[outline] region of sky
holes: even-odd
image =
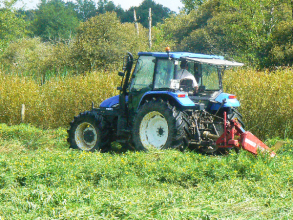
[[[179,12],[179,8],[182,8],[183,6],[183,5],[180,0],[154,0],[155,2],[171,9],[172,11]],[[142,2],[144,0],[111,0],[113,1],[115,5],[120,5],[122,8],[127,10],[128,9],[132,6],[139,6]],[[32,9],[37,7],[37,6],[40,2],[40,0],[21,0],[17,5],[17,7],[21,7],[21,6],[25,5],[25,9]],[[98,2],[98,0],[93,0],[96,2]]]

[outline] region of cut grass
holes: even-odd
[[[193,219],[291,219],[293,215],[292,209],[293,195],[292,189],[293,183],[293,158],[292,151],[293,141],[285,140],[286,144],[280,151],[277,157],[272,159],[265,155],[256,157],[242,150],[240,154],[231,154],[227,156],[205,156],[194,152],[164,151],[113,153],[89,153],[73,150],[69,150],[66,141],[66,133],[65,129],[49,130],[41,130],[28,125],[22,125],[9,127],[1,123],[0,130],[0,203],[0,216],[6,219],[105,219]],[[276,140],[269,140],[266,144],[273,145]]]

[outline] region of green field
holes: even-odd
[[[286,141],[284,147],[278,152],[277,157],[272,159],[265,155],[256,157],[246,152],[234,153],[224,156],[207,156],[192,152],[167,151],[135,152],[124,152],[114,143],[112,152],[103,154],[99,153],[88,153],[70,150],[66,141],[67,137],[66,129],[73,116],[91,108],[92,100],[97,107],[104,99],[117,94],[116,88],[120,80],[115,71],[89,73],[85,75],[73,75],[52,77],[42,85],[32,77],[19,76],[0,73],[0,122],[0,161],[0,215],[2,219],[133,219],[292,219],[293,181],[293,133],[292,108],[293,104],[292,91],[292,68],[285,68],[271,73],[247,68],[226,71],[224,78],[224,91],[236,95],[241,103],[241,112],[248,130],[272,147],[278,139]],[[20,124],[21,103],[26,105],[25,124]]]
[[[283,148],[278,152],[278,156],[272,159],[265,155],[256,157],[243,151],[239,154],[232,153],[227,156],[206,156],[193,152],[166,151],[136,152],[121,152],[117,146],[113,146],[113,152],[104,154],[98,153],[89,153],[73,150],[69,150],[66,142],[67,134],[65,129],[43,130],[27,125],[8,126],[0,123],[0,213],[1,219],[142,219],[293,219],[292,207],[293,197],[293,157],[292,152],[293,140],[287,139]],[[267,145],[272,146],[277,140],[267,140]]]

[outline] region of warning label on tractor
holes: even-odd
[[[257,143],[256,145],[256,143],[252,141],[247,138],[245,140],[246,144],[247,143],[255,148],[256,148]]]

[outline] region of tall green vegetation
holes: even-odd
[[[163,22],[165,18],[167,18],[174,13],[168,8],[156,3],[155,1],[151,0],[145,0],[137,7],[132,7],[128,10],[122,15],[121,20],[123,22],[133,22],[133,11],[135,10],[138,16],[138,22],[142,24],[144,27],[148,28],[149,24],[148,18],[149,16],[149,8],[152,8],[152,25],[155,26],[159,23]]]
[[[97,106],[105,99],[118,94],[116,89],[119,84],[119,79],[116,73],[94,73],[87,74],[87,76],[81,75],[73,76],[55,77],[48,80],[43,85],[30,77],[18,76],[1,74],[0,79],[0,92],[1,96],[0,103],[0,122],[11,125],[20,123],[21,119],[20,117],[21,105],[25,104],[26,108],[25,115],[25,122],[44,128],[56,128],[61,126],[66,127],[75,115],[91,108],[92,102]]]
[[[40,38],[22,38],[10,43],[9,45],[2,54],[1,58],[2,64],[2,70],[8,74],[16,74],[20,76],[33,76],[37,80],[44,82],[47,78],[53,75],[65,75],[72,72],[70,57],[71,57],[71,45],[68,45],[61,42],[53,44],[49,42],[42,42]]]
[[[76,61],[75,65],[79,66],[79,68],[85,71],[94,70],[97,68],[105,68],[110,65],[117,64],[121,61],[126,52],[129,51],[136,53],[139,51],[143,51],[147,49],[147,37],[145,29],[140,26],[140,34],[138,35],[133,25],[128,23],[121,24],[115,13],[111,13],[107,12],[107,13],[96,16],[81,24],[78,30],[75,42],[73,46],[73,50],[74,58]]]
[[[131,8],[125,11],[120,6],[116,6],[112,1],[101,0],[96,4],[91,0],[80,0],[76,2],[66,2],[62,0],[43,0],[36,10],[25,11],[20,10],[21,16],[11,7],[17,0],[7,1],[0,13],[1,23],[1,46],[4,52],[9,43],[25,36],[30,32],[30,36],[40,37],[43,42],[49,42],[53,43],[60,42],[73,45],[83,37],[81,31],[89,27],[90,19],[95,17],[95,22],[104,25],[102,15],[115,12],[113,20],[110,15],[106,15],[110,21],[108,31],[114,33],[118,25],[110,25],[114,19],[121,24],[128,23],[133,23],[133,10],[136,10],[138,21],[143,27],[148,27],[148,9],[152,7],[153,33],[153,50],[161,49],[163,44],[171,46],[175,45],[172,50],[204,53],[221,54],[228,58],[236,59],[259,68],[273,68],[277,66],[283,66],[292,65],[292,46],[293,41],[292,32],[293,21],[292,17],[292,2],[285,0],[261,0],[257,2],[245,0],[236,1],[226,0],[182,0],[184,7],[182,12],[177,15],[165,7],[150,0],[144,0],[140,6]],[[146,34],[143,28],[141,32],[144,37],[136,36],[129,24],[125,24],[130,28],[127,36],[131,35],[134,39],[125,37],[123,30],[118,28],[123,39],[114,42],[106,41],[109,46],[113,42],[113,48],[117,47],[135,52],[141,49],[145,50]],[[81,66],[83,60],[76,61],[77,57],[87,56],[86,66],[91,66],[87,70],[93,69],[96,63],[93,53],[100,53],[101,49],[96,51],[97,47],[88,54],[81,51],[81,47],[75,51],[83,54],[73,54],[73,56],[66,56],[70,61],[65,62],[68,68],[73,68],[70,62]],[[139,45],[132,42],[139,40]],[[138,45],[133,51],[133,44]],[[103,28],[95,28],[96,32]],[[115,35],[110,38],[115,40]],[[88,30],[89,34],[95,34]],[[103,59],[103,65],[107,65]],[[100,38],[95,41],[103,40]]]
[[[25,21],[22,16],[21,16],[11,8],[13,2],[7,1],[6,2],[5,7],[0,9],[0,50],[3,51],[8,44],[12,41],[25,36],[28,32],[27,27],[29,26],[28,25]]]
[[[236,94],[241,103],[241,112],[245,121],[247,129],[261,138],[264,139],[272,137],[289,138],[293,138],[293,111],[292,113],[293,101],[292,97],[293,91],[293,87],[292,68],[287,68],[285,69],[280,69],[273,72],[263,71],[258,71],[250,69],[240,69],[237,71],[227,71],[224,77],[224,90],[229,93]]]
[[[32,75],[43,83],[52,75],[64,75],[74,73],[83,73],[95,70],[105,70],[118,65],[125,53],[129,51],[135,54],[139,51],[145,51],[149,49],[147,45],[148,39],[147,30],[139,23],[139,34],[135,29],[134,25],[130,23],[121,22],[118,17],[122,10],[120,6],[116,7],[112,1],[100,0],[97,7],[93,1],[89,0],[81,0],[76,3],[68,2],[66,3],[61,0],[43,0],[37,10],[28,12],[20,11],[23,16],[17,16],[16,12],[7,6],[0,14],[2,17],[2,36],[0,56],[1,67],[2,71],[10,74],[15,73],[19,75]],[[167,45],[172,45],[172,39],[164,40],[162,33],[159,29],[154,28],[154,34],[153,41],[154,49],[162,50]],[[155,5],[153,2],[148,0],[148,4]],[[29,36],[34,36],[34,38],[29,38],[27,34],[30,30]]]
[[[103,72],[95,72],[84,75],[56,77],[49,78],[43,86],[37,81],[30,77],[8,76],[5,74],[0,74],[0,92],[1,96],[0,103],[0,121],[11,125],[20,123],[21,119],[21,104],[25,104],[27,108],[25,122],[44,128],[49,128],[66,127],[73,117],[81,112],[90,109],[93,101],[97,107],[104,100],[118,94],[117,87],[121,81],[114,70]],[[273,137],[286,138],[293,138],[293,113],[291,110],[293,105],[292,88],[293,80],[291,76],[292,69],[279,70],[273,73],[269,74],[265,71],[260,71],[244,69],[235,71],[230,70],[225,73],[224,82],[224,91],[228,92],[232,94],[236,94],[241,103],[241,111],[247,130],[249,130],[261,139],[265,139]]]
[[[262,68],[285,64],[292,64],[290,45],[292,36],[291,30],[292,22],[292,9],[289,1],[262,0],[257,2],[248,0],[233,1],[227,0],[222,1],[216,0],[209,0],[200,5],[195,9],[191,10],[189,14],[184,14],[167,19],[162,27],[167,36],[171,36],[178,42],[177,50],[183,50],[208,53],[220,54],[242,60],[242,61]],[[191,2],[194,6],[196,1],[182,1],[189,10]]]
[[[195,10],[201,5],[208,0],[181,0],[181,1],[184,5],[184,10],[187,12],[192,12],[190,11]]]
[[[66,7],[66,3],[61,0],[42,0],[38,10],[36,12],[36,16],[34,21],[32,25],[34,30],[34,34],[41,37],[45,41],[51,40],[56,41],[67,40],[71,38],[74,34],[78,25],[78,19],[74,10],[72,7]]]
[[[49,77],[52,75],[62,75],[70,73],[83,73],[95,70],[107,70],[111,66],[113,68],[120,66],[123,57],[128,50],[135,54],[140,51],[144,51],[148,50],[147,37],[147,30],[140,25],[139,26],[140,31],[137,35],[134,25],[129,23],[121,23],[116,14],[107,12],[91,18],[85,22],[82,22],[76,30],[77,34],[75,38],[68,42],[44,42],[39,38],[22,38],[10,43],[2,53],[0,57],[3,71],[11,74],[16,73],[19,75],[32,75],[39,79]],[[167,42],[156,37],[154,40],[154,47],[163,48]]]
[[[91,0],[78,0],[76,5],[75,8],[77,12],[77,16],[79,20],[83,21],[83,22],[92,17],[96,16],[96,9],[95,2]]]

